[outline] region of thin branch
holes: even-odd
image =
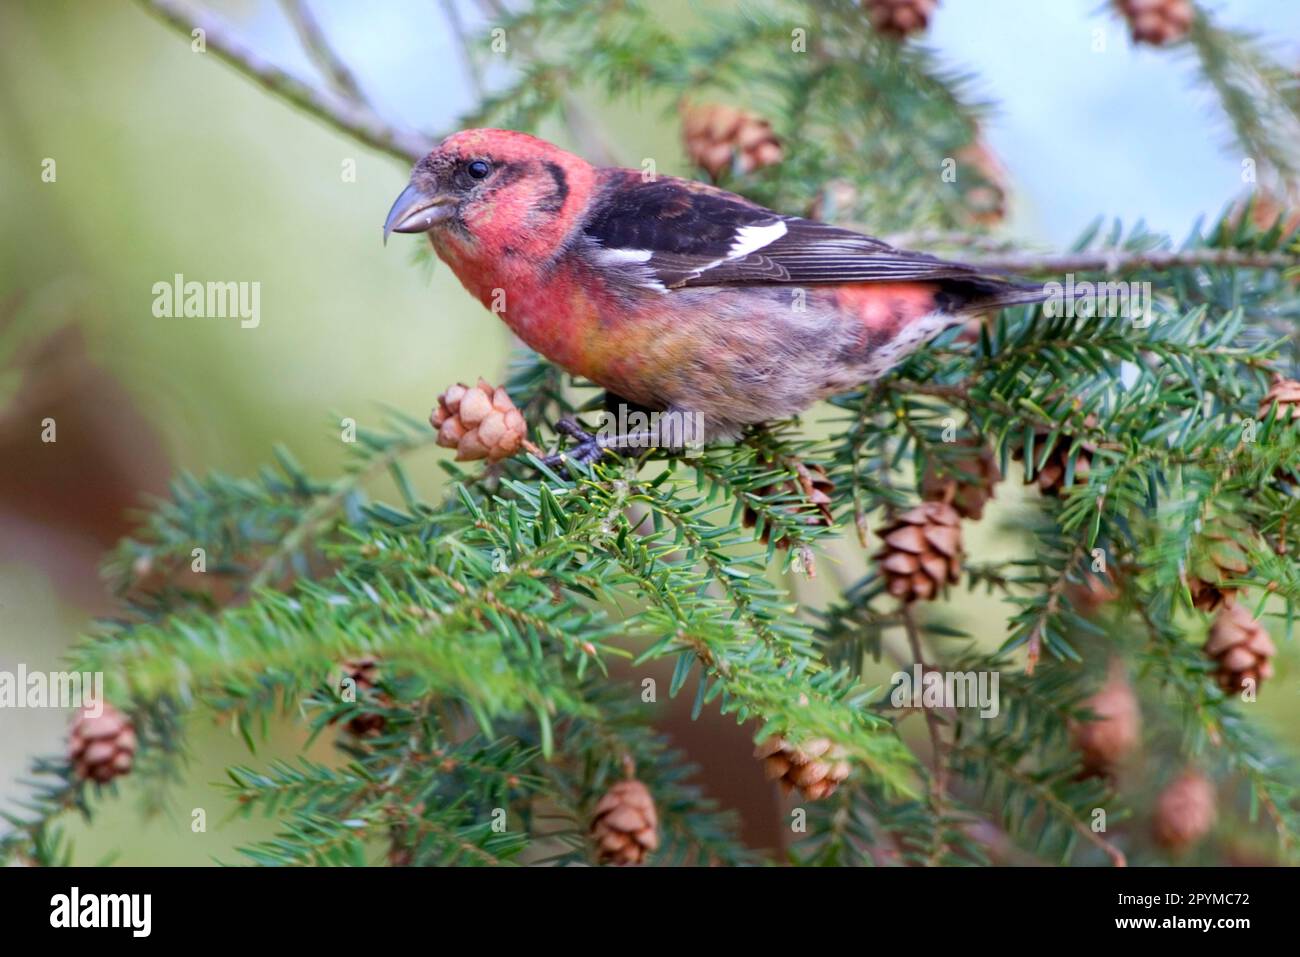
[[[935,819],[934,841],[929,859],[930,865],[939,865],[943,854],[948,848],[943,838],[943,826],[945,817],[947,780],[947,749],[943,739],[939,719],[932,707],[922,707],[932,747],[934,767],[930,780],[929,795],[931,809]],[[924,674],[927,667],[924,658],[920,635],[910,605],[902,604],[900,611],[912,656]]]
[[[968,250],[975,249],[990,253],[1004,253],[1014,251],[1019,244],[1008,238],[979,233],[928,229],[894,233],[882,237],[885,242],[898,248],[923,249],[936,246],[955,247]]]
[[[1079,835],[1105,853],[1114,867],[1127,867],[1127,859],[1123,852],[1100,834],[1094,831],[1088,823],[1076,817],[1073,809],[1056,795],[1054,791],[1034,775],[1027,774],[1014,764],[1007,761],[995,750],[985,749],[982,753],[986,761],[999,767],[1008,779],[1015,781],[1022,787],[1035,793],[1044,804],[1054,809]]]
[[[192,37],[195,30],[201,30],[206,48],[237,70],[277,96],[365,145],[408,163],[414,162],[434,148],[434,140],[419,132],[394,126],[364,105],[352,102],[333,92],[317,89],[282,70],[230,36],[224,26],[208,15],[190,10],[175,0],[137,0],[146,10],[184,35]]]
[[[1046,273],[1095,272],[1114,274],[1146,270],[1161,271],[1200,266],[1229,266],[1239,268],[1271,269],[1286,268],[1300,264],[1300,254],[1284,252],[1243,251],[1235,249],[1202,248],[1176,251],[1164,250],[1140,251],[1109,250],[1055,255],[1016,255],[974,258],[967,261],[972,265],[995,272],[1042,274]]]
[[[291,22],[307,55],[329,83],[336,93],[357,104],[366,104],[366,99],[353,73],[333,49],[304,0],[280,0],[287,19]]]

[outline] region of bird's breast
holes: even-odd
[[[484,257],[455,242],[434,242],[435,248],[468,291],[530,347],[569,372],[613,389],[609,380],[613,367],[626,363],[625,356],[639,348],[645,332],[630,314],[626,303],[583,263],[566,259],[540,264],[535,258],[506,249],[496,256]]]

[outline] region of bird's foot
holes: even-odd
[[[568,461],[575,461],[585,465],[590,465],[600,460],[609,450],[600,437],[587,431],[573,418],[565,418],[556,423],[555,430],[558,434],[573,439],[576,444],[568,450],[556,452],[541,459],[542,463],[549,469],[564,469]]]

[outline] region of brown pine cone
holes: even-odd
[[[1216,813],[1214,785],[1203,775],[1196,771],[1186,771],[1167,785],[1157,798],[1154,815],[1153,828],[1155,840],[1169,851],[1181,851],[1201,840],[1212,828]]]
[[[1278,427],[1295,427],[1300,417],[1300,381],[1283,377],[1279,375],[1274,378],[1269,390],[1261,400],[1256,416],[1262,423],[1270,414],[1274,414]],[[1300,465],[1294,462],[1285,462],[1278,467],[1275,473],[1276,480],[1293,484],[1300,473]],[[1291,281],[1300,286],[1300,275]],[[1300,212],[1296,215],[1300,220]]]
[[[1140,739],[1141,723],[1139,703],[1121,668],[1112,664],[1106,681],[1098,691],[1084,703],[1085,707],[1097,716],[1094,720],[1081,721],[1071,724],[1072,746],[1081,754],[1083,767],[1081,777],[1109,777],[1126,756],[1133,751]]]
[[[976,139],[960,151],[956,157],[959,163],[973,167],[978,177],[959,178],[959,182],[963,183],[962,196],[967,218],[976,225],[989,226],[996,225],[1005,219],[1007,211],[1008,175],[1005,167],[982,139]]]
[[[353,679],[358,703],[375,693],[380,680],[378,660],[372,656],[346,660],[343,664],[343,677]],[[382,732],[386,723],[384,716],[376,713],[361,713],[349,720],[345,728],[352,734],[359,737],[376,735]],[[379,693],[375,698],[377,702],[387,704],[387,697]]]
[[[1058,435],[1056,442],[1046,460],[1028,481],[1035,483],[1042,494],[1060,497],[1066,492],[1065,480],[1067,475],[1068,453],[1074,443],[1069,435]],[[1073,485],[1079,485],[1087,482],[1091,467],[1091,460],[1096,448],[1092,443],[1084,443],[1080,446],[1075,462]],[[1034,451],[1034,466],[1038,462],[1041,451],[1041,442],[1046,440],[1051,433],[1042,430],[1037,436]],[[1024,447],[1019,445],[1013,452],[1013,459],[1024,461]],[[1096,425],[1095,416],[1089,415],[1084,420],[1088,427]]]
[[[590,830],[596,845],[598,862],[602,864],[625,865],[640,865],[659,845],[657,814],[651,794],[643,783],[635,779],[617,781],[601,798],[595,808]]]
[[[911,34],[922,32],[927,28],[929,19],[938,5],[938,0],[863,0],[863,7],[873,28],[882,34],[901,41]]]
[[[805,502],[814,506],[816,510],[800,509],[798,513],[800,519],[805,525],[829,527],[833,520],[831,505],[834,486],[823,467],[817,464],[809,465],[796,461],[793,466],[797,474],[797,480],[791,479],[775,485],[764,486],[754,490],[752,494],[761,498],[785,493],[802,497]],[[742,522],[745,528],[752,528],[758,523],[758,513],[747,503],[742,510]],[[770,539],[770,528],[765,525],[761,539],[766,544]],[[778,547],[787,548],[790,544],[788,538],[784,537],[777,542]],[[792,511],[798,503],[790,503],[779,508]]]
[[[683,101],[680,109],[684,144],[690,160],[705,170],[715,180],[734,166],[740,173],[748,173],[779,163],[782,158],[782,148],[768,121],[752,113],[722,104],[703,104],[693,105]]]
[[[923,502],[918,506],[895,517],[879,534],[885,545],[875,556],[880,565],[889,593],[905,602],[935,599],[943,585],[958,582],[963,559],[960,518],[954,507],[942,502]]]
[[[1182,39],[1189,31],[1193,18],[1193,9],[1189,0],[1116,0],[1119,10],[1129,23],[1134,42],[1159,46]]]
[[[1248,688],[1257,691],[1262,682],[1273,675],[1272,659],[1276,654],[1276,649],[1264,625],[1253,616],[1242,604],[1231,604],[1220,609],[1213,622],[1204,649],[1207,655],[1217,663],[1215,679],[1226,694],[1236,694]]]
[[[1280,422],[1300,419],[1300,381],[1279,377],[1273,381],[1269,390],[1260,402],[1257,417],[1262,421],[1267,418],[1273,408],[1277,407],[1276,419]]]
[[[459,383],[447,389],[439,398],[439,406],[431,413],[430,423],[438,432],[437,445],[457,449],[456,460],[487,459],[494,462],[515,454],[525,443],[527,427],[522,415],[503,387],[494,388],[481,378],[473,388]]]
[[[921,495],[925,500],[950,502],[961,517],[977,520],[981,518],[985,505],[994,495],[994,487],[1002,477],[992,451],[977,437],[971,436],[954,443],[963,451],[951,456],[934,455],[929,458],[921,481]]]
[[[1250,530],[1242,526],[1235,520],[1220,518],[1209,522],[1193,543],[1187,580],[1194,607],[1206,612],[1213,611],[1221,605],[1234,605],[1238,589],[1225,584],[1228,580],[1246,575],[1250,569],[1247,552],[1239,540],[1251,534]]]
[[[137,740],[130,718],[108,703],[103,703],[101,715],[94,717],[84,707],[74,720],[70,731],[68,753],[73,770],[78,779],[106,783],[129,772],[132,766]]]
[[[783,793],[788,794],[797,787],[806,800],[818,800],[833,793],[841,782],[849,776],[851,767],[842,748],[823,738],[813,739],[798,747],[779,736],[771,736],[757,747],[754,753],[755,757],[763,760],[766,778],[780,782]]]

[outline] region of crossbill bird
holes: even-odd
[[[434,249],[472,295],[498,314],[527,345],[567,371],[642,409],[672,412],[703,425],[703,441],[732,440],[747,426],[797,414],[818,400],[879,378],[942,329],[990,310],[1045,299],[1044,290],[926,254],[898,249],[870,236],[808,219],[778,213],[709,184],[626,169],[599,168],[548,142],[520,132],[471,128],[451,135],[415,165],[408,185],[390,209],[383,233],[427,233]],[[561,429],[581,442],[571,455],[590,461],[608,449],[661,442],[586,433],[569,421]]]

